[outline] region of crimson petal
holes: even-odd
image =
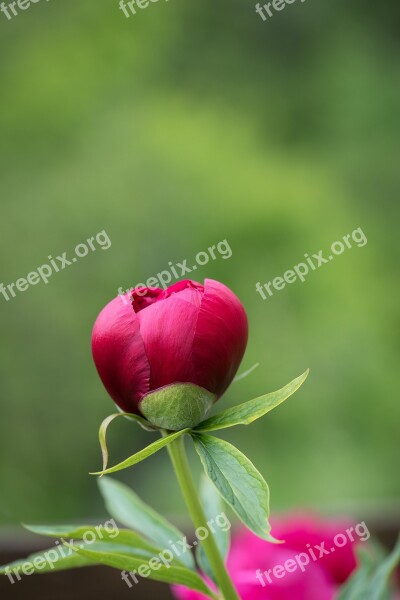
[[[151,368],[151,391],[167,385],[178,382],[194,382],[194,372],[191,354],[192,345],[199,307],[185,300],[179,299],[179,294],[175,294],[163,300],[156,302],[137,314],[140,324],[140,329]]]
[[[248,337],[248,323],[245,311],[240,301],[229,288],[217,281],[206,279],[203,298],[201,304],[193,344],[193,360],[196,376],[196,383],[220,397],[230,384],[239,366],[244,354]]]
[[[95,364],[101,379],[109,394],[120,408],[127,412],[139,412],[137,407],[140,400],[150,389],[150,369],[139,327],[139,320],[132,307],[129,294],[122,297],[118,296],[108,303],[98,316],[93,329],[92,340],[92,351]]]

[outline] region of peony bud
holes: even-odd
[[[92,349],[94,360],[102,382],[117,405],[125,412],[142,414],[154,425],[167,429],[175,430],[194,426],[202,420],[211,406],[225,391],[233,379],[241,361],[247,344],[248,326],[245,310],[236,296],[224,285],[216,281],[207,279],[204,286],[191,280],[180,281],[165,290],[150,288],[142,288],[112,300],[100,313],[95,323],[92,336]]]

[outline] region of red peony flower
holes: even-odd
[[[207,279],[204,285],[188,280],[178,282],[165,290],[143,288],[112,300],[100,313],[95,323],[92,336],[92,350],[95,363],[103,384],[117,405],[126,412],[141,414],[141,404],[145,395],[175,383],[190,383],[205,389],[215,400],[221,396],[230,384],[240,364],[247,344],[248,326],[245,310],[237,297],[224,285],[216,281]]]
[[[354,531],[351,537],[345,532],[352,527],[352,523],[341,521],[324,521],[311,516],[293,516],[285,519],[272,521],[274,536],[286,542],[281,544],[272,544],[259,538],[248,530],[242,530],[232,538],[232,546],[228,557],[227,568],[241,600],[334,600],[340,586],[350,575],[356,566],[355,544],[369,537],[369,532],[365,527],[358,536]],[[180,586],[176,586],[172,589],[177,600],[205,600],[205,596]],[[303,553],[303,563],[307,554],[310,560],[300,568],[295,557]],[[339,533],[338,543],[343,544],[345,535],[348,541],[341,547],[335,544],[335,538]],[[322,543],[325,553],[320,557],[320,548]],[[285,565],[289,567],[282,576]],[[311,550],[317,559],[312,559]],[[274,576],[275,569],[279,577]]]

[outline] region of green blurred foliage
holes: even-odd
[[[345,500],[379,502],[398,496],[398,343],[397,211],[400,175],[398,164],[399,119],[399,4],[393,0],[386,3],[299,1],[263,24],[250,0],[223,2],[160,1],[127,20],[114,2],[40,2],[10,22],[0,15],[1,282],[11,283],[58,255],[105,228],[113,243],[108,251],[99,250],[7,303],[1,295],[0,522],[65,520],[104,513],[94,479],[87,474],[101,466],[97,432],[102,419],[115,410],[95,372],[90,353],[90,331],[98,311],[119,289],[133,285],[178,262],[226,238],[234,254],[228,261],[220,258],[197,270],[196,278],[219,278],[237,293],[248,310],[251,332],[243,370],[258,362],[262,365],[251,376],[232,386],[220,403],[221,408],[279,388],[310,366],[311,374],[303,388],[283,406],[248,428],[239,428],[222,434],[252,458],[271,486],[273,510],[303,506],[340,506]],[[304,253],[317,253],[359,226],[367,234],[368,245],[349,250],[329,264],[264,301],[255,291],[256,282],[268,282],[302,260]],[[121,476],[158,509],[180,512],[182,505],[177,488],[166,484],[171,475],[164,452]],[[136,451],[155,438],[129,422],[116,422],[110,430],[111,463]]]

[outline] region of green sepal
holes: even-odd
[[[140,404],[140,411],[152,425],[166,430],[177,431],[182,429],[195,427],[203,420],[216,400],[216,395],[201,387],[190,383],[176,383],[159,389],[144,396]]]

